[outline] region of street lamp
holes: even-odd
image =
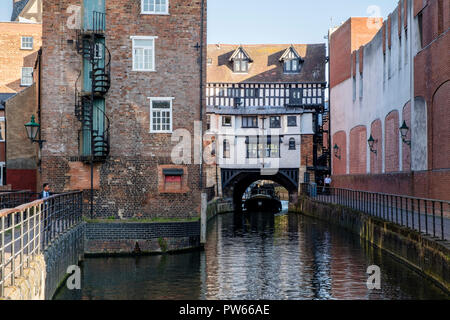
[[[25,124],[26,132],[27,132],[27,136],[31,141],[32,143],[36,142],[40,144],[39,145],[40,149],[42,149],[42,145],[45,140],[37,139],[36,138],[39,132],[40,126],[39,124],[35,122],[35,116],[33,115],[31,116],[31,120],[30,122]]]
[[[374,149],[374,144],[377,143],[378,140],[375,140],[372,135],[373,134],[371,134],[368,140],[368,144],[371,152],[375,153],[376,155],[378,150]]]
[[[407,140],[406,138],[409,131],[409,127],[407,125],[405,120],[404,120],[402,125],[399,129],[403,143],[408,144],[406,145],[411,146],[411,140]]]
[[[333,148],[334,152],[334,156],[340,160],[341,159],[340,150],[339,146],[336,143]]]

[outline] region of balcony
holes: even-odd
[[[305,109],[318,110],[322,110],[324,106],[324,91],[326,87],[326,83],[208,83],[206,90],[206,102],[208,107],[231,107],[235,108],[258,107],[265,107],[269,108],[276,107],[299,107]]]

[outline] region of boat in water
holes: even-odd
[[[274,186],[270,184],[264,185],[256,185],[252,187],[244,200],[244,208],[246,211],[267,212],[272,212],[277,213],[282,210],[282,204],[275,190]]]

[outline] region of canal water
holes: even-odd
[[[210,224],[205,250],[179,254],[131,257],[86,258],[82,265],[81,290],[69,290],[64,287],[56,295],[54,299],[266,299],[450,299],[447,295],[432,283],[386,254],[368,245],[358,237],[338,227],[297,214],[282,214],[252,213],[236,214],[231,213],[217,216]],[[381,289],[368,290],[366,283],[368,278],[367,268],[372,265],[379,266],[381,273]]]

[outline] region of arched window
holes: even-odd
[[[226,139],[224,139],[223,142],[223,158],[230,158],[230,145],[228,140]]]
[[[295,144],[295,140],[294,138],[290,138],[289,141],[289,150],[294,150],[296,149]]]

